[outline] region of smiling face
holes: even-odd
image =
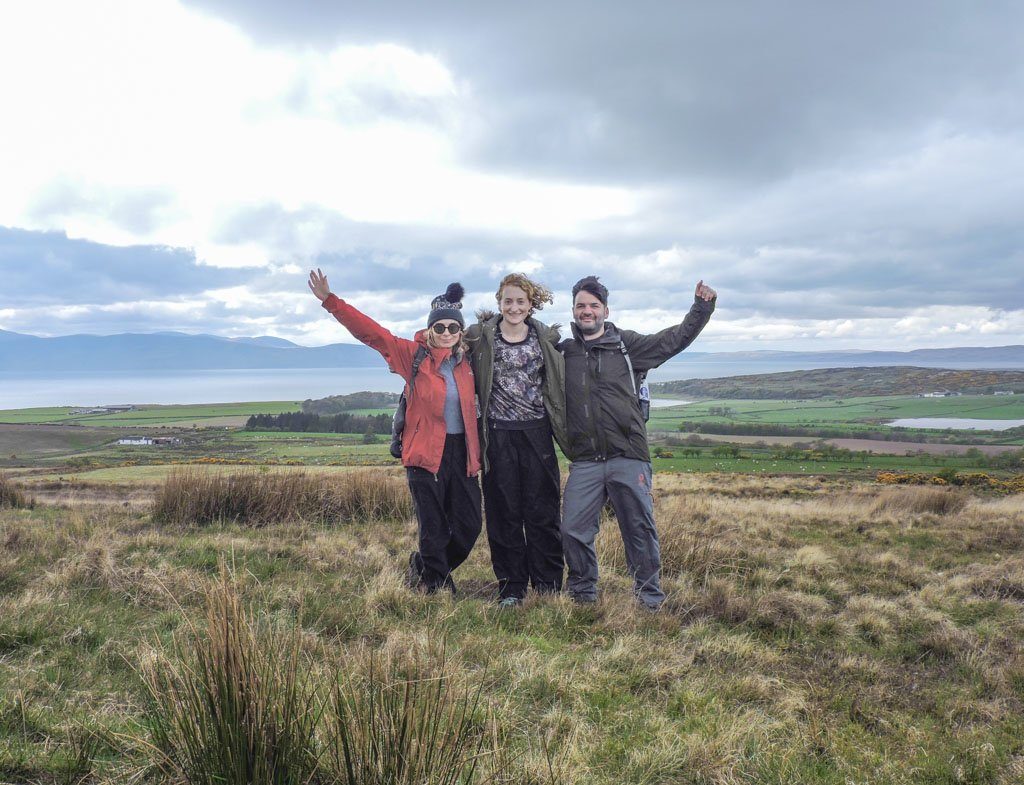
[[[603,335],[605,321],[609,313],[608,309],[598,297],[585,289],[581,289],[574,298],[574,306],[573,313],[574,321],[586,340],[594,339]]]
[[[502,290],[499,305],[500,312],[504,320],[510,325],[519,325],[530,315],[532,308],[528,295],[522,288],[512,285],[506,285]]]
[[[450,325],[460,326],[456,320],[448,319],[441,319],[433,323],[428,330],[428,344],[440,348],[451,348],[457,344],[461,338],[461,328],[453,334],[449,329]],[[445,328],[443,332],[439,333],[435,329],[439,324]]]

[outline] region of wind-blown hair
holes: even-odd
[[[518,287],[525,292],[530,303],[532,311],[543,309],[545,303],[553,303],[552,291],[545,286],[532,280],[522,273],[510,273],[502,279],[496,292],[496,299],[500,306],[503,289],[509,285]]]

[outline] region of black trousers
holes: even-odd
[[[465,435],[461,434],[447,434],[440,469],[436,475],[418,467],[407,467],[407,477],[418,520],[421,578],[427,591],[432,593],[445,585],[455,590],[450,573],[466,560],[482,529],[481,492],[477,477],[467,477],[466,472],[467,459]]]
[[[538,591],[556,592],[561,590],[564,564],[561,544],[559,502],[560,491],[559,470],[551,433],[547,427],[511,430],[490,427],[488,434],[488,469],[483,478],[487,531],[494,572],[498,580],[501,598],[525,596],[528,584]]]

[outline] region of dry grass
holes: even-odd
[[[153,519],[161,523],[186,526],[216,523],[237,523],[256,526],[301,520],[321,524],[333,524],[358,520],[369,522],[406,519],[412,515],[412,503],[405,483],[394,475],[379,471],[359,471],[330,476],[308,474],[303,472],[216,474],[183,470],[171,474],[158,492],[153,508]]]
[[[993,498],[969,488],[956,504],[900,493],[910,490],[844,480],[657,475],[655,504],[664,557],[665,607],[653,616],[635,605],[614,519],[601,524],[599,603],[579,608],[563,597],[530,597],[519,611],[499,611],[492,600],[493,577],[483,537],[457,577],[468,589],[457,597],[425,597],[402,586],[402,557],[415,543],[411,520],[330,527],[299,522],[183,529],[151,525],[148,517],[120,509],[0,511],[0,690],[21,694],[33,711],[26,726],[0,723],[0,762],[9,738],[25,749],[20,770],[0,778],[26,782],[57,780],[56,750],[74,750],[64,715],[82,711],[89,726],[108,727],[143,716],[134,687],[110,675],[145,657],[139,641],[188,636],[190,615],[204,618],[205,585],[217,580],[217,559],[235,557],[245,607],[258,615],[264,650],[298,653],[304,682],[317,687],[324,716],[314,738],[334,770],[346,767],[343,741],[329,732],[332,689],[355,689],[361,717],[378,706],[376,730],[349,741],[352,765],[377,766],[405,741],[374,748],[373,738],[396,738],[395,709],[417,690],[429,698],[441,673],[449,697],[480,696],[477,710],[432,712],[470,729],[464,752],[485,748],[473,778],[505,785],[701,782],[710,785],[802,783],[1006,783],[1019,781],[1024,709],[1024,497]],[[91,772],[96,782],[120,781],[97,762]]]
[[[960,512],[966,505],[969,497],[964,492],[952,489],[921,487],[905,487],[886,491],[878,495],[872,509],[873,513],[887,512],[901,514],[927,514],[946,515]]]
[[[16,484],[4,473],[0,472],[0,507],[25,508],[32,506],[32,503],[20,487]]]

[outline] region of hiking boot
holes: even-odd
[[[513,609],[519,607],[523,604],[523,599],[516,596],[511,596],[500,599],[497,606],[501,609]]]
[[[570,597],[574,604],[579,605],[593,605],[597,603],[597,597],[594,595],[574,594],[570,594]]]
[[[412,552],[409,557],[407,571],[405,581],[405,585],[411,589],[416,589],[420,587],[422,583],[422,573],[423,565],[422,558],[418,552]]]

